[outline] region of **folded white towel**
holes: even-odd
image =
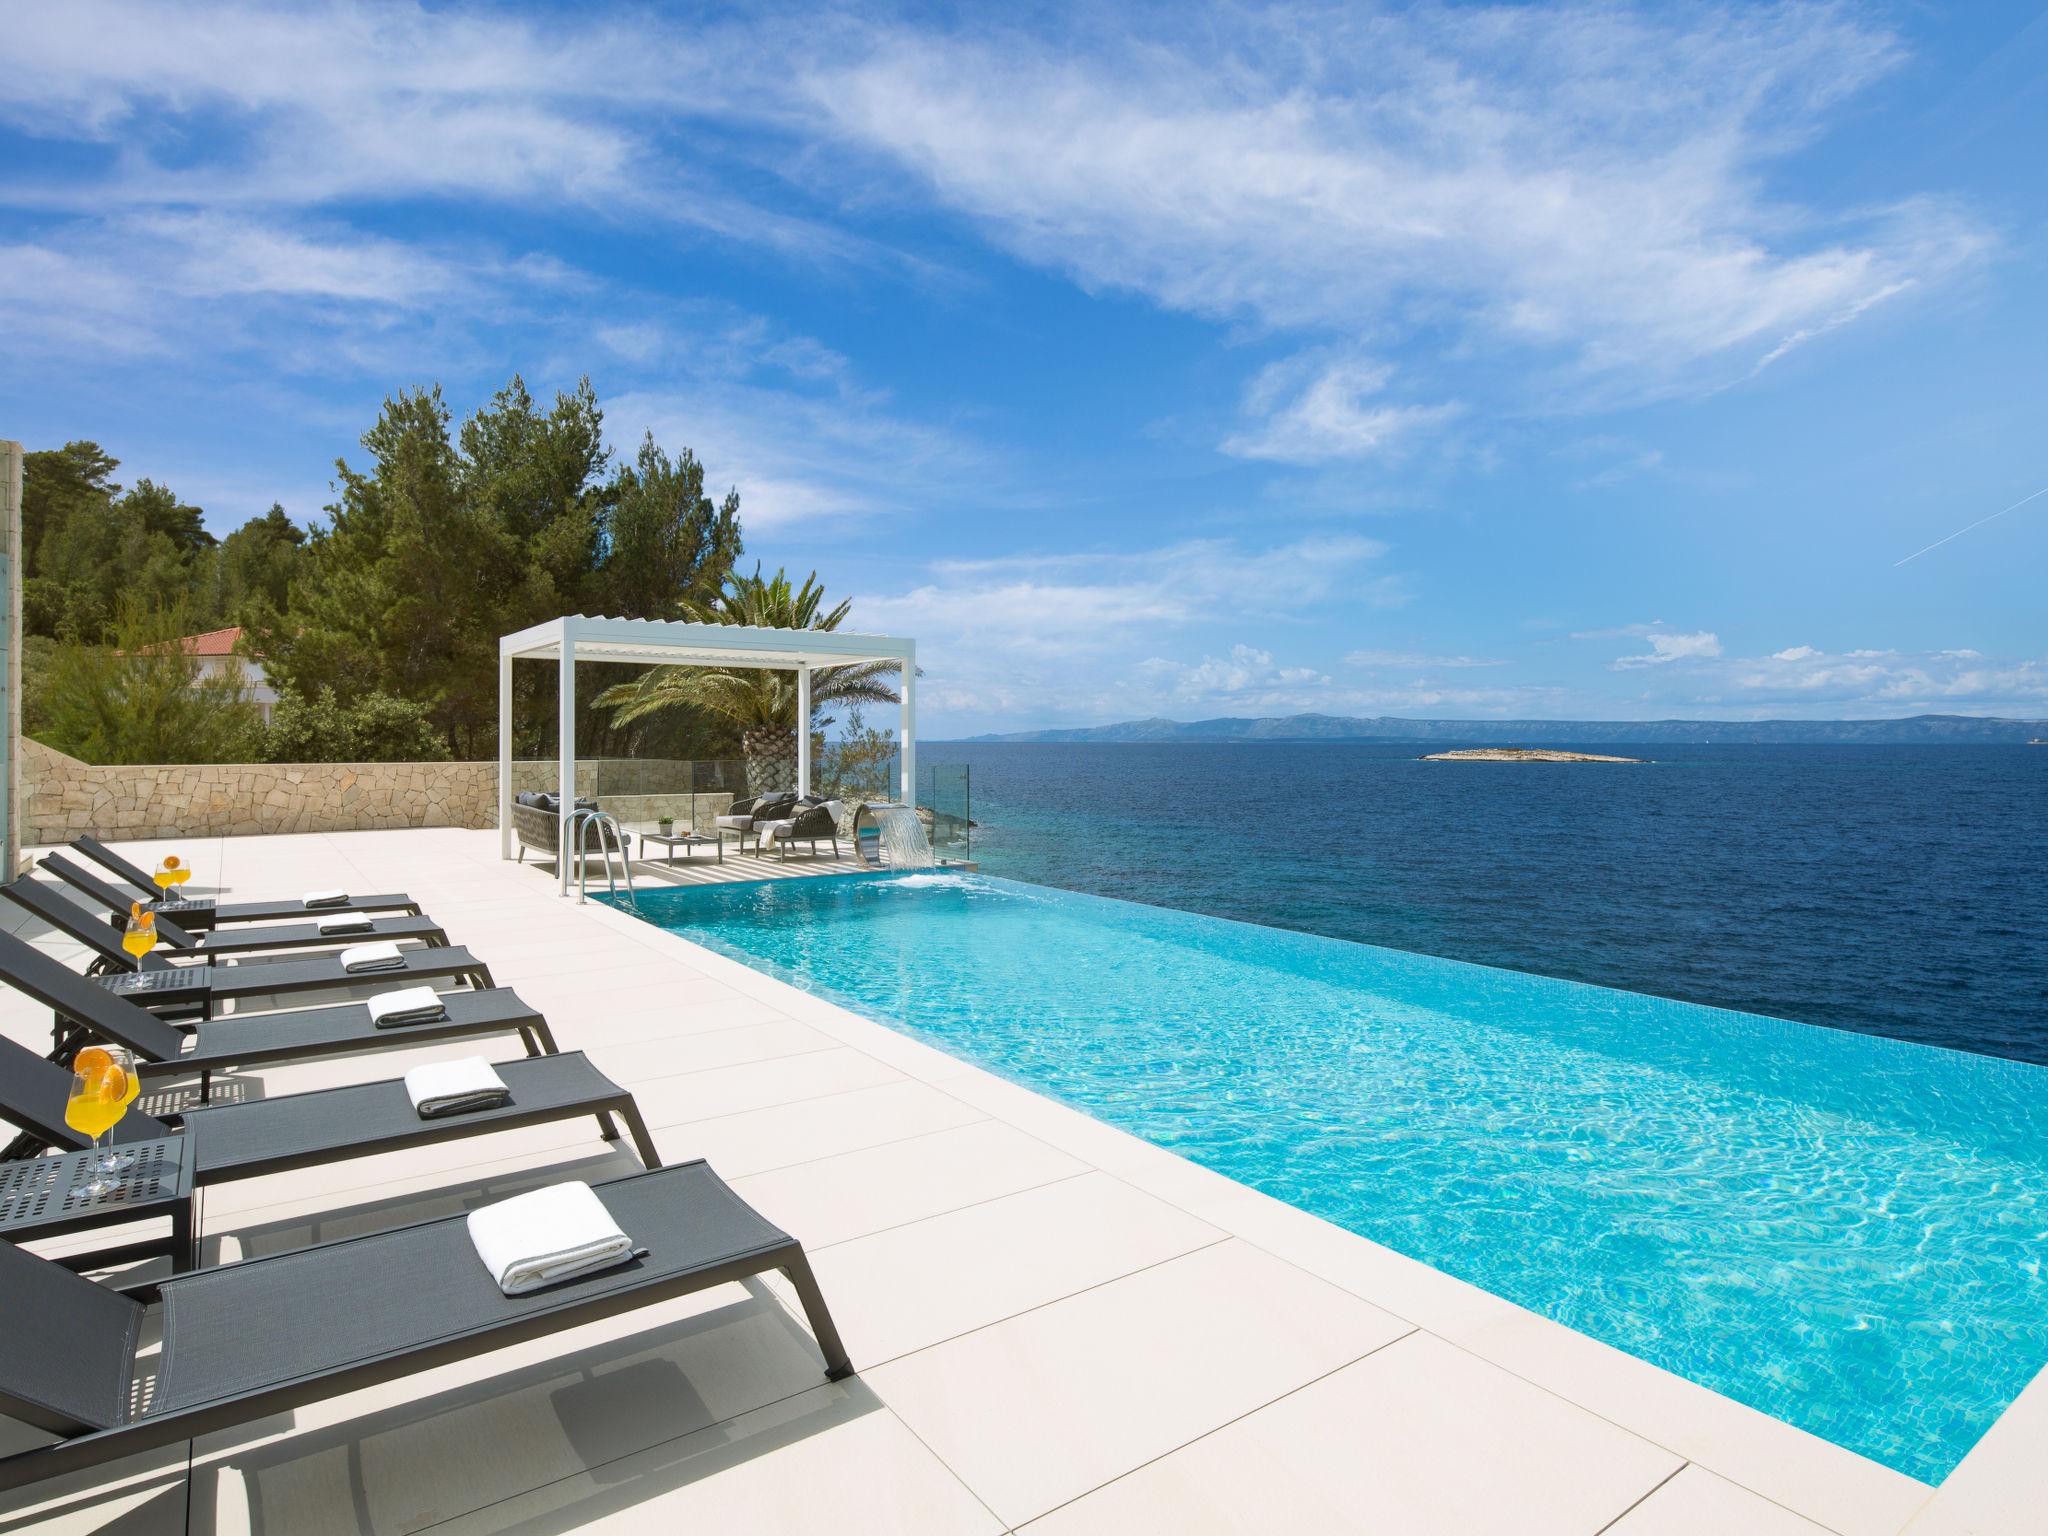
[[[345,904],[349,899],[349,892],[339,889],[331,889],[305,893],[302,899],[304,907],[311,908]]]
[[[374,931],[375,920],[367,914],[320,919],[318,927],[322,935],[339,935]]]
[[[615,1223],[599,1197],[586,1182],[570,1182],[549,1186],[469,1213],[468,1232],[482,1262],[506,1295],[519,1295],[568,1278],[625,1263],[632,1255],[631,1241]]]
[[[403,1079],[407,1093],[417,1111],[424,1119],[511,1102],[509,1088],[485,1058],[474,1056],[455,1060],[426,1064],[407,1071]]]
[[[419,986],[378,994],[370,998],[367,1005],[373,1024],[377,1027],[392,1027],[436,1020],[446,1017],[445,1002],[431,986]]]
[[[338,957],[344,970],[350,973],[401,968],[406,958],[395,943],[382,942],[372,944],[352,946],[341,951]]]
[[[836,828],[839,824],[841,819],[843,807],[841,802],[837,800],[826,801],[824,808],[830,815]]]

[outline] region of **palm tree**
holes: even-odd
[[[786,789],[796,777],[796,681],[794,672],[762,668],[662,666],[599,694],[596,704],[612,710],[616,727],[671,708],[694,707],[730,723],[741,732],[750,794]],[[781,568],[773,579],[763,579],[758,566],[752,576],[729,576],[722,591],[709,602],[683,601],[683,617],[694,622],[825,631],[836,630],[851,611],[850,598],[822,613],[824,592],[814,572],[796,589]],[[896,703],[899,696],[888,680],[900,672],[898,662],[879,660],[811,670],[812,731],[833,723],[818,712],[831,704]]]

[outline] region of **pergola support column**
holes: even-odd
[[[810,725],[812,712],[811,667],[800,664],[796,669],[797,702],[796,711],[797,751],[797,789],[800,796],[809,796],[812,788],[812,750]]]
[[[501,652],[499,663],[498,694],[499,731],[498,736],[497,818],[501,836],[501,860],[511,860],[514,855],[514,837],[511,814],[513,791],[511,783],[513,733],[512,728],[512,655]]]
[[[570,819],[575,809],[576,748],[575,725],[575,641],[566,634],[560,648],[558,679],[558,700],[559,812],[557,854],[559,894],[566,896],[568,892],[570,862],[573,855],[569,833]]]

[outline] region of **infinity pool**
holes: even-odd
[[[666,890],[640,897],[642,913],[660,925],[1066,1102],[1245,1183],[1909,1474],[1934,1482],[1951,1468],[2048,1357],[2048,1069],[985,877],[937,874],[804,879]]]

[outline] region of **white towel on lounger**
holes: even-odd
[[[395,943],[383,942],[371,944],[352,946],[341,951],[338,957],[345,972],[355,973],[403,968],[405,962],[404,954]]]
[[[319,931],[322,935],[333,936],[374,931],[376,920],[365,914],[326,918],[321,919],[318,924]]]
[[[303,905],[308,908],[346,904],[349,899],[349,892],[339,889],[306,892],[302,898]]]
[[[435,1021],[446,1017],[446,1007],[442,996],[430,986],[418,986],[378,994],[370,998],[367,1005],[373,1025],[380,1028]]]
[[[519,1295],[559,1281],[626,1262],[632,1255],[631,1242],[587,1183],[566,1181],[472,1211],[467,1218],[468,1232],[482,1262],[506,1295]]]
[[[426,1064],[406,1071],[402,1080],[414,1107],[423,1119],[510,1103],[509,1087],[484,1057],[473,1056],[454,1060]]]

